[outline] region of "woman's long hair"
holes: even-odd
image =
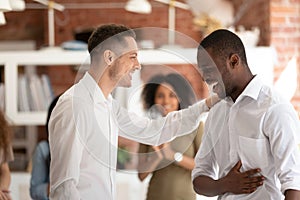
[[[164,75],[157,75],[151,78],[148,82],[144,87],[142,93],[142,98],[144,109],[147,110],[151,108],[155,103],[155,95],[157,90],[160,85],[164,84],[168,84],[172,86],[177,97],[179,102],[179,105],[178,110],[186,108],[196,102],[196,96],[189,82],[186,80],[180,75],[179,74],[171,73],[172,74]]]
[[[8,124],[8,123],[5,118],[4,113],[0,111],[0,147],[1,151],[3,151],[4,160],[6,160],[6,157],[7,155],[10,151],[11,133],[12,133],[11,128]]]

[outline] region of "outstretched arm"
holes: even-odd
[[[114,111],[117,118],[118,123],[120,132],[119,135],[126,138],[137,141],[144,144],[153,145],[159,145],[170,141],[176,137],[188,134],[197,128],[201,118],[201,114],[209,110],[204,100],[203,101],[196,103],[188,108],[168,113],[168,115],[164,117],[156,119],[150,119],[146,117],[142,117],[134,113],[128,111],[120,106],[118,102],[114,101],[115,106],[113,106],[115,110]]]
[[[227,193],[239,194],[250,193],[254,192],[255,190],[263,184],[264,176],[256,176],[260,171],[260,169],[253,169],[243,172],[239,172],[242,165],[241,161],[238,161],[236,164],[229,172],[226,176],[218,180],[215,180],[207,176],[199,176],[194,179],[193,183],[195,192],[202,195],[209,196],[215,196]]]

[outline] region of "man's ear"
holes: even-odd
[[[236,54],[232,54],[229,59],[229,62],[230,66],[232,69],[239,65],[240,59],[240,57]]]
[[[105,50],[103,54],[105,63],[108,65],[111,65],[113,63],[114,59],[114,53],[110,50]]]

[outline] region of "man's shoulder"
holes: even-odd
[[[80,82],[76,84],[75,84],[65,91],[61,96],[58,103],[63,104],[69,103],[72,102],[73,104],[76,103],[83,103],[89,101],[89,100],[92,101],[92,99],[88,97],[90,97],[91,96],[89,92],[84,88],[83,84],[80,84]]]
[[[226,99],[220,101],[212,107],[209,111],[207,118],[205,122],[207,124],[211,123],[209,122],[217,123],[221,122],[225,120],[228,112],[229,112],[231,105]]]
[[[292,118],[297,120],[298,118],[296,111],[294,107],[289,100],[275,89],[275,88],[267,86],[262,87],[262,88],[258,103],[262,109],[263,107],[266,113],[266,118],[264,119],[277,119],[278,122],[282,122],[286,120],[287,116],[291,116]]]
[[[268,86],[264,85],[261,90],[260,94],[259,95],[258,101],[261,102],[268,102],[269,107],[270,107],[283,104],[289,105],[290,103],[288,99],[287,99],[278,92],[275,88]]]
[[[221,100],[217,103],[211,108],[210,109],[209,113],[213,112],[218,111],[221,109],[221,110],[226,109],[230,107],[230,104],[227,99],[223,99]]]

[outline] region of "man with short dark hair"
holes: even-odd
[[[281,97],[274,91],[262,83],[257,75],[253,75],[248,66],[244,46],[239,37],[228,30],[217,30],[206,37],[200,44],[198,50],[198,64],[202,77],[218,96],[223,99],[211,109],[205,125],[205,131],[203,141],[195,159],[196,164],[192,174],[193,178],[194,190],[199,194],[207,196],[217,196],[221,199],[240,200],[244,199],[259,200],[300,199],[300,157],[297,145],[300,130],[298,117],[292,105]]]
[[[201,113],[209,109],[203,101],[178,112],[174,112],[163,118],[156,120],[140,117],[133,113],[130,113],[119,105],[112,97],[110,93],[118,86],[130,87],[133,71],[141,69],[137,57],[138,51],[134,31],[122,25],[109,24],[101,26],[94,31],[89,39],[88,48],[91,59],[90,68],[81,80],[62,95],[52,113],[49,125],[49,139],[51,159],[50,171],[51,199],[68,200],[77,200],[81,199],[88,200],[96,199],[111,200],[116,199],[116,185],[115,180],[118,143],[118,135],[143,143],[157,145],[170,141],[175,137],[189,133],[196,128],[199,122]]]

